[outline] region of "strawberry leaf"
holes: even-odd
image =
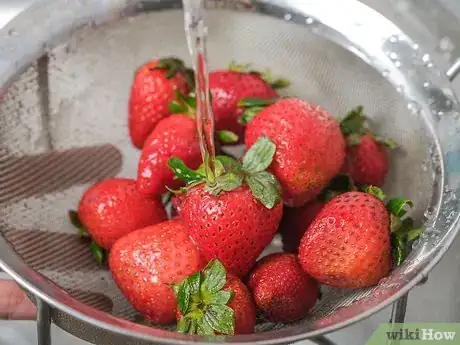
[[[87,230],[81,222],[80,220],[77,212],[73,210],[69,210],[68,212],[68,216],[70,221],[73,226],[77,228],[77,234],[80,239],[88,239],[91,237],[90,236]]]
[[[105,250],[101,247],[93,240],[92,240],[89,247],[90,251],[92,254],[97,264],[101,265],[105,264],[107,256],[107,254]]]
[[[398,266],[403,263],[406,257],[406,244],[404,240],[401,236],[396,235],[392,235],[391,238],[393,262],[395,266]]]
[[[386,206],[388,211],[392,214],[397,217],[403,217],[407,212],[405,209],[406,206],[408,206],[412,209],[414,205],[412,201],[407,199],[399,198],[394,198],[390,200],[389,200]]]
[[[225,305],[210,305],[204,316],[204,319],[215,331],[223,334],[232,335],[234,334],[234,321],[235,317],[233,309]]]
[[[346,139],[347,143],[347,145],[351,147],[352,146],[356,146],[360,144],[361,142],[361,135],[356,133],[351,133],[353,134],[348,135]]]
[[[237,103],[238,107],[243,108],[250,108],[259,107],[264,108],[277,102],[279,100],[276,98],[271,99],[251,98],[245,98],[243,99],[242,99]]]
[[[226,270],[223,264],[218,260],[211,260],[208,264],[204,271],[204,279],[203,284],[209,293],[215,293],[222,289],[226,282]]]
[[[271,210],[281,199],[281,187],[274,175],[266,171],[262,171],[257,173],[248,175],[244,178],[246,182],[250,188],[254,197],[258,200],[266,207]]]
[[[349,175],[340,174],[333,178],[327,187],[323,190],[318,198],[323,201],[327,203],[328,202],[335,197],[346,192],[353,191],[357,189],[353,181]]]
[[[362,188],[364,192],[370,194],[374,196],[378,199],[382,201],[384,201],[386,198],[387,197],[381,189],[375,186],[366,186]]]
[[[232,291],[219,291],[215,293],[210,301],[211,304],[220,304],[225,305],[230,302],[234,296],[234,292]]]
[[[191,287],[189,282],[188,279],[185,279],[178,292],[177,298],[180,311],[184,315],[187,313],[189,306],[191,294]]]
[[[187,167],[185,163],[180,159],[176,157],[173,157],[168,160],[168,166],[175,174],[178,178],[185,182],[189,184],[193,184],[195,183],[204,181],[205,177],[201,174]]]
[[[243,171],[249,174],[253,174],[261,172],[267,169],[271,164],[273,160],[276,150],[276,145],[268,138],[263,136],[259,138],[253,146],[248,150],[243,159],[243,165],[242,167]]]
[[[187,108],[182,105],[179,102],[175,101],[171,101],[168,106],[169,110],[172,114],[183,114],[187,112]]]
[[[238,123],[244,126],[245,126],[251,122],[264,108],[265,107],[253,107],[245,110],[242,115],[238,120]]]
[[[225,192],[231,191],[237,188],[242,186],[243,180],[243,175],[236,173],[230,172],[223,175],[217,177],[214,185],[206,185],[205,190],[215,196],[219,195],[220,193]]]
[[[225,267],[218,259],[211,260],[202,272],[198,272],[188,277],[178,284],[172,284],[173,291],[175,292],[182,315],[177,325],[177,331],[182,333],[203,335],[207,336],[217,334],[234,334],[235,315],[233,309],[228,306],[234,295],[234,291],[230,290],[222,290],[227,282],[227,275]]]
[[[231,131],[226,130],[222,130],[217,132],[218,137],[219,141],[223,143],[224,144],[234,144],[238,142],[240,140],[239,139],[238,135]]]
[[[399,145],[393,140],[377,136],[372,137],[379,143],[389,149],[395,149],[399,147]]]
[[[342,132],[345,136],[349,135],[353,133],[361,133],[365,123],[366,119],[363,114],[363,106],[358,106],[358,107],[350,111],[340,123],[340,125]]]

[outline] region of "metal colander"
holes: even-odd
[[[153,57],[174,55],[191,62],[186,45],[180,0],[46,1],[34,5],[0,33],[0,78],[2,97],[0,105],[0,231],[0,266],[28,291],[39,307],[39,343],[44,345],[49,343],[49,320],[81,338],[99,344],[164,344],[214,341],[131,323],[137,315],[112,281],[110,273],[94,264],[85,244],[80,243],[67,218],[67,210],[75,208],[82,193],[90,184],[110,176],[135,177],[139,153],[130,143],[127,126],[127,102],[134,69]],[[403,147],[392,155],[391,170],[385,188],[388,194],[411,198],[417,204],[412,214],[426,229],[405,263],[373,289],[351,290],[326,289],[309,317],[292,325],[260,323],[254,335],[221,338],[217,341],[269,344],[287,343],[318,336],[368,316],[400,298],[425,277],[447,249],[456,234],[459,212],[456,196],[460,183],[460,152],[458,104],[450,88],[449,80],[426,52],[388,20],[362,3],[354,0],[279,0],[237,1],[208,0],[208,24],[210,32],[208,47],[211,68],[225,67],[231,60],[254,63],[254,67],[267,68],[290,79],[293,85],[286,93],[321,105],[338,118],[357,105],[363,105],[375,131],[396,141]],[[269,251],[281,250],[276,238]],[[452,77],[457,72],[454,67],[449,73]]]

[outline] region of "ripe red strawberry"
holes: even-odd
[[[100,246],[106,249],[110,249],[115,241],[135,230],[164,221],[166,218],[166,214],[163,205],[159,199],[148,199],[141,195],[137,190],[135,180],[120,178],[111,178],[91,186],[83,195],[79,203],[78,210],[78,218],[82,225],[87,231],[92,239]]]
[[[338,122],[322,108],[297,99],[283,99],[262,110],[247,126],[245,142],[247,149],[251,147],[259,137],[264,135],[271,139],[277,146],[275,157],[270,169],[278,179],[283,188],[285,202],[290,206],[299,207],[318,196],[334,176],[338,174],[344,162],[345,150],[345,144]]]
[[[264,313],[268,320],[273,322],[288,323],[298,320],[306,316],[315,303],[319,296],[319,289],[317,283],[303,271],[295,255],[286,253],[275,253],[261,259],[256,265],[251,272],[248,279],[248,286],[253,295],[256,306]]]
[[[262,74],[257,72],[251,72],[247,66],[231,64],[229,70],[219,70],[210,73],[209,78],[210,88],[212,96],[212,107],[216,122],[216,130],[229,130],[235,133],[241,138],[243,138],[244,132],[244,128],[238,121],[243,111],[238,108],[238,102],[245,98],[251,98],[270,99],[278,97],[276,89],[288,86],[288,81],[282,79],[274,80],[269,73]]]
[[[231,275],[227,275],[225,268],[219,260],[212,260],[203,271],[190,276],[174,287],[178,301],[179,309],[177,314],[178,326],[178,331],[184,333],[205,335],[225,334],[229,335],[238,334],[248,334],[253,333],[256,322],[255,307],[250,293],[245,285],[237,278]]]
[[[166,191],[166,186],[173,189],[178,188],[181,184],[181,180],[174,180],[174,174],[168,167],[168,160],[173,156],[178,157],[193,169],[197,169],[201,163],[201,154],[195,120],[184,115],[172,115],[160,121],[148,138],[141,155],[138,168],[137,187],[142,194],[147,195],[158,196]]]
[[[129,103],[129,128],[132,144],[138,148],[142,148],[146,139],[159,121],[170,114],[168,107],[170,102],[177,99],[176,89],[185,95],[194,88],[193,76],[193,72],[185,67],[182,61],[176,58],[165,58],[150,61],[139,68],[136,72],[131,89]]]
[[[225,168],[222,163],[214,182],[190,171],[184,173],[183,176],[190,178],[191,185],[186,193],[180,197],[179,214],[188,226],[190,235],[197,245],[207,261],[216,258],[222,261],[229,271],[240,278],[246,276],[258,257],[264,249],[272,240],[277,230],[282,214],[282,206],[279,185],[274,176],[264,170],[270,165],[276,149],[275,145],[266,138],[261,138],[245,156],[241,165],[235,162],[233,168],[229,162]],[[182,171],[179,165],[171,164],[177,174]]]
[[[348,288],[361,288],[375,285],[383,278],[388,275],[391,265],[390,230],[390,219],[389,214],[382,201],[370,194],[359,192],[349,192],[336,197],[325,206],[308,229],[301,241],[299,249],[299,260],[304,270],[314,278],[321,282],[335,287]]]
[[[316,199],[298,208],[285,208],[280,226],[280,232],[282,236],[283,247],[286,252],[297,253],[300,242],[303,236],[311,224],[322,209],[329,200],[338,195],[349,191],[356,190],[356,187],[348,176],[344,175],[338,175],[331,181],[326,189],[322,191],[321,195]]]
[[[342,168],[342,172],[351,176],[354,182],[359,185],[371,185],[379,187],[383,185],[389,170],[389,162],[386,148],[395,148],[398,146],[393,141],[379,138],[371,133],[366,124],[366,119],[363,114],[363,107],[358,107],[347,114],[347,115],[341,122],[341,129],[347,140],[347,152],[345,162]]]
[[[310,225],[325,205],[323,201],[318,200],[314,200],[299,208],[284,208],[283,217],[280,226],[280,231],[282,236],[283,248],[286,252],[297,253],[300,241]]]
[[[176,317],[177,303],[174,292],[170,285],[181,281],[186,277],[200,270],[204,263],[197,248],[190,239],[183,223],[179,220],[171,220],[132,232],[119,240],[112,247],[109,257],[109,266],[114,280],[128,300],[145,318],[154,323],[161,324],[169,324],[174,322]]]

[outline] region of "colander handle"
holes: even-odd
[[[447,71],[446,74],[450,81],[453,81],[460,73],[460,58],[458,58],[451,66]]]

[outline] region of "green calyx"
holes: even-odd
[[[191,93],[187,96],[182,93],[177,89],[175,90],[176,96],[176,100],[169,103],[168,108],[172,114],[182,114],[195,119],[197,105],[196,104],[196,98],[194,93]]]
[[[397,197],[389,200],[386,204],[386,208],[390,216],[390,231],[393,262],[396,267],[402,263],[403,263],[410,251],[412,242],[416,240],[422,233],[423,229],[414,225],[414,221],[411,217],[407,217],[408,211],[406,207],[413,208],[414,204],[411,200]],[[372,186],[364,187],[364,191],[375,196],[384,203],[386,196],[380,188]]]
[[[183,77],[187,83],[191,91],[195,88],[195,82],[194,73],[193,69],[187,68],[182,60],[178,58],[174,57],[168,57],[166,58],[159,59],[157,64],[155,68],[157,69],[161,69],[166,71],[166,78],[171,79],[177,75],[179,72]]]
[[[89,249],[95,260],[97,264],[102,265],[106,263],[107,257],[107,252],[101,247],[93,240],[91,239],[89,234],[87,230],[81,222],[77,212],[73,210],[68,210],[68,216],[70,221],[75,228],[76,226],[78,237],[82,240],[89,242]]]
[[[246,98],[241,100],[237,104],[240,109],[243,109],[243,115],[238,119],[238,123],[242,125],[246,125],[250,123],[262,110],[271,105],[277,102],[278,98],[272,99],[247,98]]]
[[[234,61],[232,61],[229,66],[229,70],[234,72],[241,73],[250,73],[259,75],[262,79],[274,89],[279,89],[286,88],[290,86],[290,81],[284,78],[277,78],[273,76],[272,72],[268,69],[264,70],[263,72],[251,69],[251,64],[238,64]]]
[[[204,336],[213,336],[218,334],[233,335],[235,331],[235,319],[234,310],[228,306],[234,296],[234,291],[224,288],[227,281],[227,275],[225,267],[219,260],[216,259],[209,262],[205,269],[188,277],[181,282],[172,286],[176,296],[179,309],[182,315],[177,325],[177,331],[186,334],[196,334]]]
[[[340,127],[343,134],[346,138],[348,146],[354,146],[359,145],[362,137],[366,135],[371,136],[374,140],[378,142],[382,145],[390,149],[395,149],[399,146],[395,141],[381,137],[375,135],[368,127],[367,119],[364,114],[364,110],[363,106],[358,106],[350,111],[340,122]]]
[[[281,187],[274,175],[267,171],[273,160],[276,150],[276,146],[268,137],[261,137],[257,141],[248,151],[243,158],[242,162],[239,162],[230,157],[224,156],[217,156],[215,162],[215,176],[212,182],[206,179],[203,166],[196,171],[189,169],[179,158],[171,158],[167,164],[174,172],[177,177],[187,183],[186,187],[177,192],[184,192],[191,188],[200,184],[205,183],[205,190],[216,196],[224,192],[228,192],[240,187],[245,183],[248,185],[252,192],[253,196],[269,209],[272,209],[281,199]]]

